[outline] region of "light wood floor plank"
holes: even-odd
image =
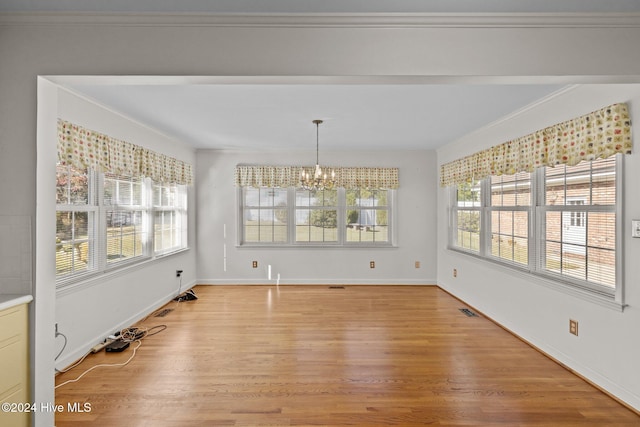
[[[483,317],[467,317],[458,310],[465,305],[436,287],[398,286],[348,286],[344,289],[331,289],[327,286],[200,286],[196,288],[199,300],[166,305],[174,310],[165,317],[148,317],[141,326],[168,325],[166,331],[144,339],[136,356],[127,367],[95,369],[79,381],[56,389],[56,403],[89,402],[93,409],[87,413],[61,413],[56,416],[57,427],[69,427],[90,425],[174,427],[195,426],[344,426],[423,425],[464,426],[639,426],[640,417],[515,337]],[[57,384],[74,378],[97,363],[119,363],[131,356],[131,348],[120,354],[94,354],[77,368],[56,378]]]

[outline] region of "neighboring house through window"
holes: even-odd
[[[616,207],[621,202],[617,184],[621,170],[621,155],[604,159],[582,162],[574,166],[561,165],[536,169],[533,173],[519,173],[514,175],[492,176],[474,185],[462,184],[452,188],[451,231],[450,247],[514,266],[542,276],[552,277],[589,291],[612,296],[620,284],[616,267],[619,254],[616,249],[619,238],[620,220]]]

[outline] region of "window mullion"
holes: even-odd
[[[542,245],[545,240],[542,236],[543,229],[541,219],[541,211],[539,207],[545,204],[544,177],[544,168],[537,168],[531,173],[530,180],[531,189],[530,190],[530,204],[528,212],[529,217],[528,262],[528,266],[529,270],[534,272],[539,270],[539,263],[542,253]]]
[[[94,229],[96,234],[94,240],[94,250],[92,251],[95,258],[94,261],[98,271],[103,271],[106,269],[107,261],[106,256],[107,252],[106,247],[107,243],[106,242],[106,208],[104,204],[104,175],[103,173],[93,172],[92,171],[93,185],[89,187],[94,191],[95,198],[93,199],[97,205],[97,223]]]
[[[154,254],[155,236],[155,212],[153,208],[153,183],[150,178],[143,178],[141,184],[142,199],[141,202],[143,204],[142,233],[147,236],[142,239],[142,252],[143,256],[151,256]]]
[[[488,246],[491,241],[490,232],[491,234],[491,221],[490,217],[491,203],[491,178],[486,178],[481,181],[480,189],[481,187],[480,209],[479,207],[480,217],[479,251],[481,256],[486,257],[492,252]]]
[[[346,244],[346,191],[344,188],[337,188],[337,207],[336,205],[337,212],[337,243],[341,245]]]
[[[622,243],[623,237],[622,228],[623,209],[622,205],[624,198],[622,198],[624,182],[623,178],[624,158],[621,154],[617,154],[615,160],[615,208],[615,265],[616,278],[615,285],[615,293],[614,297],[616,302],[623,305],[625,299],[623,282],[624,284],[623,253],[624,253]]]
[[[288,218],[287,225],[288,229],[287,234],[287,244],[293,244],[296,240],[296,215],[297,211],[296,200],[296,187],[288,187],[287,190],[287,204]]]

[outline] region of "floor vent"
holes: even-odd
[[[343,286],[329,286],[329,289],[345,289],[345,287]]]
[[[462,308],[464,309],[459,309],[462,313],[469,317],[477,317],[477,314],[472,311],[471,310],[467,308]]]
[[[160,311],[153,317],[164,317],[174,309],[164,309]]]

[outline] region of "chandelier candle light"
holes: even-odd
[[[316,163],[313,177],[303,169],[301,172],[300,183],[301,188],[311,191],[320,191],[333,188],[335,184],[335,171],[331,170],[331,179],[329,180],[326,173],[323,174],[321,167],[319,165],[319,125],[324,121],[317,119],[312,121],[316,126],[316,131],[317,135],[316,142]]]

